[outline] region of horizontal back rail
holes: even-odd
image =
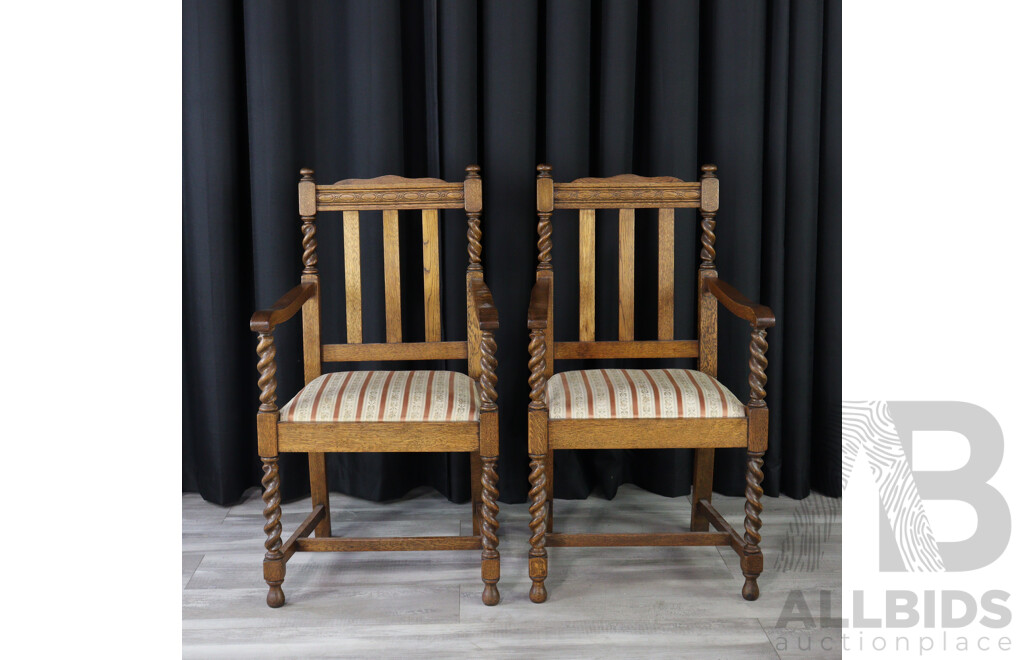
[[[346,179],[331,185],[317,185],[315,192],[316,211],[386,210],[461,209],[466,205],[466,183],[453,183],[431,178],[413,179],[389,175],[370,179]]]
[[[554,351],[554,359],[608,359],[631,358],[693,358],[699,355],[698,340],[634,341],[603,341],[555,342]]]
[[[553,205],[554,209],[645,208],[700,208],[702,197],[702,184],[698,182],[686,182],[673,177],[646,177],[630,174],[625,174],[607,178],[581,178],[568,183],[553,183]]]
[[[395,361],[400,360],[433,360],[464,359],[468,357],[467,343],[463,341],[433,342],[374,343],[364,344],[323,344],[322,349],[323,362]]]

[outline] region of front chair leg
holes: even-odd
[[[544,582],[547,575],[547,554],[545,546],[545,533],[547,528],[546,454],[531,454],[530,490],[531,536],[531,549],[529,555],[529,573],[533,583],[530,592],[531,602],[540,603],[547,601],[547,594]]]
[[[764,452],[748,452],[746,479],[745,529],[744,539],[745,543],[741,560],[741,566],[745,581],[742,590],[742,597],[751,602],[759,597],[757,579],[763,569],[763,557],[759,544],[761,540],[760,529],[762,525],[760,515],[763,509],[760,499],[763,493],[761,482],[763,478],[762,468]]]
[[[264,491],[262,498],[265,504],[263,513],[266,520],[264,528],[267,538],[265,542],[266,552],[263,566],[265,579],[269,587],[266,604],[273,608],[281,607],[285,602],[285,597],[281,586],[285,575],[285,560],[281,551],[282,543],[281,539],[282,531],[280,503],[280,477],[277,457],[262,457],[264,476],[262,480]]]
[[[497,457],[481,457],[481,487],[482,492],[481,521],[482,560],[481,565],[482,579],[485,584],[481,599],[485,605],[494,606],[500,601],[500,595],[496,585],[500,578],[500,557],[497,548],[498,544],[497,531],[499,524],[497,520],[498,509],[497,502],[498,495],[496,465]]]

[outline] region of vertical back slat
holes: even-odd
[[[631,208],[620,210],[619,221],[619,341],[632,341],[634,337],[634,227],[635,211]]]
[[[579,224],[579,341],[594,341],[595,337],[595,209],[581,209]]]
[[[425,340],[429,342],[441,341],[440,298],[440,269],[439,256],[438,213],[436,209],[424,209],[422,213],[423,259],[425,331]]]
[[[674,334],[674,220],[675,212],[673,208],[659,208],[658,234],[658,340],[673,340]]]
[[[359,224],[359,211],[344,211],[343,217],[346,293],[347,339],[348,343],[362,343],[361,284],[360,253]]]
[[[399,251],[398,210],[383,210],[383,228],[386,322],[386,342],[391,343],[398,343],[402,341],[401,320],[400,255]]]

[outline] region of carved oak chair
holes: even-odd
[[[366,180],[348,179],[329,185],[316,185],[312,170],[303,168],[298,186],[303,248],[301,282],[268,310],[255,312],[249,326],[258,334],[260,404],[257,419],[259,453],[263,464],[266,546],[263,575],[269,587],[268,606],[282,607],[286,561],[297,551],[482,550],[483,603],[494,606],[499,600],[499,569],[496,470],[498,447],[495,341],[498,319],[490,291],[484,282],[481,258],[482,183],[479,166],[467,166],[465,183],[387,176]],[[470,452],[474,530],[471,536],[366,538],[332,537],[324,452]],[[467,340],[441,341],[438,209],[465,209],[468,216]],[[346,292],[347,344],[323,344],[321,339],[320,314],[322,297],[317,264],[316,220],[319,211],[343,211]],[[360,211],[383,210],[386,343],[362,343],[361,279],[359,233]],[[422,210],[425,342],[402,342],[398,210]],[[313,511],[282,544],[278,458],[281,452],[308,452]],[[302,310],[305,386],[280,410],[276,404],[274,328]],[[462,359],[468,359],[468,374],[444,371],[359,371],[322,373],[323,362]]]
[[[739,556],[745,581],[741,593],[747,601],[758,598],[757,579],[763,568],[760,539],[762,460],[767,445],[768,411],[765,403],[766,329],[776,323],[770,308],[753,303],[716,276],[714,241],[720,188],[715,165],[704,165],[700,182],[690,183],[670,177],[647,178],[629,174],[606,178],[586,178],[567,183],[554,183],[549,165],[539,165],[537,185],[538,233],[538,264],[528,312],[531,400],[528,413],[531,532],[529,562],[532,602],[546,601],[547,547],[729,545]],[[690,532],[656,534],[553,534],[553,450],[587,448],[696,448]],[[555,209],[579,209],[579,341],[554,341],[553,321],[552,214]],[[698,208],[702,219],[701,262],[698,272],[698,340],[676,340],[673,325],[674,283],[674,225],[676,208]],[[634,221],[636,208],[658,208],[658,340],[644,341],[634,339]],[[595,341],[595,209],[619,208],[619,290],[618,341]],[[745,406],[717,380],[717,303],[751,324],[749,398]],[[711,504],[714,448],[747,447],[745,530],[742,537]],[[699,369],[608,369],[555,372],[557,359],[611,359],[615,358],[698,358]]]

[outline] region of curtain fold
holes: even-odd
[[[737,0],[561,0],[475,3],[461,0],[314,2],[188,0],[183,17],[184,302],[183,488],[224,505],[260,482],[253,420],[257,403],[255,339],[246,326],[253,309],[267,306],[299,281],[301,247],[295,188],[299,167],[312,167],[320,183],[388,174],[461,180],[469,163],[483,166],[483,266],[502,319],[497,337],[501,447],[499,482],[502,502],[526,501],[527,484],[526,413],[529,392],[525,316],[536,260],[535,165],[548,161],[557,181],[630,172],[695,180],[702,162],[718,164],[722,195],[716,245],[719,276],[772,307],[780,322],[768,332],[768,402],[772,417],[764,483],[766,494],[805,497],[812,489],[839,496],[840,303],[840,3],[836,0],[754,3]],[[689,493],[693,457],[688,450],[559,451],[556,455],[555,496],[584,498],[595,489],[608,498],[626,481],[671,497]],[[456,502],[469,499],[469,461],[464,454],[334,454],[327,460],[331,489],[376,500],[399,497],[415,486],[429,485]],[[442,326],[445,340],[465,338],[465,216],[445,210],[442,215]],[[324,342],[345,341],[344,269],[341,227],[333,213],[318,220]],[[555,213],[554,249],[557,340],[576,339],[578,246],[573,214]],[[676,337],[694,337],[698,227],[693,211],[679,211],[676,234]],[[597,214],[597,340],[617,337],[617,229],[612,214]],[[382,226],[366,213],[361,228],[365,342],[384,340]],[[656,216],[637,211],[637,339],[656,337]],[[403,336],[423,339],[418,223],[402,223]],[[725,312],[720,315],[719,378],[743,400],[746,396],[748,327]],[[279,406],[302,386],[301,324],[297,319],[277,329]],[[716,452],[715,491],[740,495],[744,485],[742,449]],[[308,494],[307,469],[302,455],[283,456],[282,493],[290,499]],[[393,368],[466,368],[453,362],[388,364]],[[611,361],[607,366],[648,366],[648,362]],[[671,366],[692,367],[694,361],[674,360]]]

